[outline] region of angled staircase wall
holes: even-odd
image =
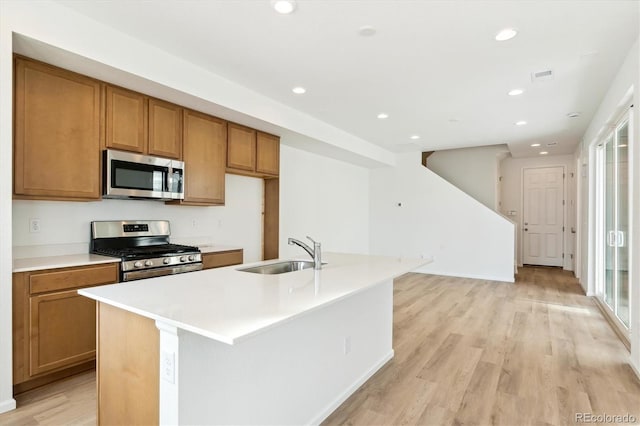
[[[371,170],[370,189],[370,254],[432,258],[433,262],[418,272],[512,282],[514,281],[514,248],[515,228],[513,223],[423,166],[419,153],[398,154],[396,167]]]

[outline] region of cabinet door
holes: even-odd
[[[279,151],[280,141],[279,137],[261,132],[257,132],[257,155],[256,172],[269,175],[278,176],[279,174]]]
[[[222,120],[197,112],[184,110],[183,156],[185,165],[185,202],[208,204],[224,204],[225,192],[225,173],[227,134],[226,122]]]
[[[106,86],[106,147],[111,148],[142,153],[147,152],[147,107],[144,95],[113,86]]]
[[[30,376],[72,365],[95,358],[96,344],[96,316],[95,301],[77,294],[76,290],[69,290],[60,292],[38,295],[30,297],[30,326],[29,330],[30,362]]]
[[[182,159],[182,108],[176,105],[155,99],[148,99],[148,154],[175,159]]]
[[[256,130],[232,123],[228,123],[228,136],[227,167],[234,169],[243,170],[252,172],[255,171],[256,159]]]
[[[101,104],[101,85],[98,81],[58,68],[16,57],[15,64],[15,77],[14,194],[28,198],[49,199],[78,199],[95,200],[101,197],[100,178],[101,128],[102,113]]]

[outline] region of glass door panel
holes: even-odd
[[[616,188],[615,157],[615,144],[613,138],[609,138],[605,143],[604,167],[604,232],[605,234],[603,239],[604,243],[604,302],[614,310],[615,278],[615,256],[616,252],[615,247],[615,198]]]
[[[629,130],[628,121],[617,128],[615,137],[616,153],[616,204],[615,208],[616,216],[615,221],[616,225],[615,246],[615,285],[616,289],[615,306],[615,312],[619,319],[624,323],[626,327],[629,327],[629,251],[628,200],[628,140]]]

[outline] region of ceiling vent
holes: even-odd
[[[555,141],[551,142],[546,143],[546,146],[556,146],[558,143]]]
[[[535,72],[534,71],[531,75],[532,82],[541,82],[548,81],[553,79],[553,71],[549,69],[550,70],[546,70]]]

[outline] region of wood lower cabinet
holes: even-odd
[[[148,154],[175,159],[182,159],[182,108],[177,105],[151,98],[148,101]]]
[[[114,263],[109,264],[18,273],[13,274],[13,374],[14,392],[18,393],[92,367],[96,352],[96,328],[95,301],[76,294],[78,288],[114,283],[118,281],[118,265]]]
[[[97,368],[97,425],[159,425],[159,345],[159,333],[154,320],[140,316],[104,303],[98,303],[97,313],[98,321],[98,334],[97,345],[99,362]]]
[[[106,93],[106,135],[105,139],[106,147],[114,149],[143,153],[147,152],[147,142],[148,118],[146,97],[144,95],[114,86],[107,85],[105,93]]]
[[[208,115],[193,111],[185,110],[183,116],[183,160],[185,164],[185,199],[179,204],[214,205],[224,205],[225,197],[225,169],[227,149],[227,127],[225,121]]]
[[[103,143],[101,128],[103,121],[103,112],[101,99],[102,85],[99,81],[68,71],[16,56],[15,63],[14,110],[14,195],[18,198],[85,200],[96,200],[101,198],[100,173],[100,154]]]
[[[35,376],[39,374],[91,360],[95,358],[95,302],[77,294],[76,289],[66,291],[30,296],[30,307],[29,340],[30,357],[29,376]]]
[[[222,252],[204,253],[202,255],[203,269],[208,269],[227,266],[234,265],[243,264],[243,249],[237,250],[231,250]]]

